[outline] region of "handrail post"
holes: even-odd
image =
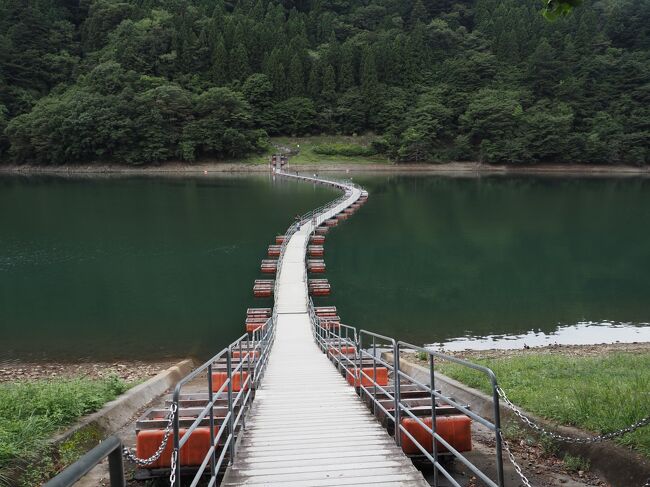
[[[374,335],[372,336],[373,358],[373,413],[376,417],[377,393],[377,367],[376,344],[376,340]]]
[[[244,359],[242,354],[243,350],[242,349],[242,341],[240,340],[238,344],[239,353],[240,371],[240,389],[242,392],[242,398],[246,397],[243,394],[245,388],[244,383],[245,385],[244,376],[244,365],[243,361]],[[242,428],[245,429],[246,427],[245,418],[245,414],[242,414]],[[244,409],[245,407],[245,403],[240,406]],[[249,378],[250,381],[250,375]]]
[[[401,411],[400,407],[401,399],[400,368],[400,349],[399,342],[395,342],[394,345],[393,355],[394,367],[394,401],[395,405],[394,416],[394,425],[395,431],[394,435],[397,446],[401,446],[401,432],[400,428],[401,418]]]
[[[229,464],[232,465],[234,459],[235,449],[234,416],[233,397],[232,367],[231,348],[229,347],[227,352],[228,390],[227,394],[229,417],[229,424],[228,426],[231,438],[229,445]]]
[[[208,381],[208,398],[210,406],[209,420],[210,430],[210,444],[213,449],[210,462],[210,469],[211,477],[216,476],[216,458],[215,435],[214,402],[213,381],[212,377],[213,367],[212,363],[207,367]]]
[[[496,440],[497,473],[498,481],[500,487],[504,487],[504,474],[503,470],[502,447],[501,435],[500,414],[499,395],[497,391],[497,386],[496,379],[493,375],[491,378],[493,391],[494,417],[494,421]]]
[[[63,470],[50,480],[43,484],[44,487],[66,487],[74,485],[100,463],[106,458],[108,458],[108,462],[110,483],[110,487],[126,487],[126,481],[124,473],[123,455],[123,445],[120,439],[116,436],[109,436],[88,452],[83,455],[75,462]]]
[[[429,355],[430,390],[432,421],[432,451],[434,462],[434,473],[433,471],[434,479],[434,487],[438,487],[438,469],[437,465],[438,461],[437,447],[435,435],[436,435],[436,424],[435,391],[434,359],[431,353]]]
[[[251,339],[248,335],[246,342],[246,356],[248,360],[248,380],[250,388],[256,387],[254,382],[252,365],[251,358],[251,354],[254,359],[256,356],[256,352],[253,346],[253,350],[251,350]],[[266,323],[268,324],[268,319]],[[260,355],[261,357],[261,352]]]
[[[124,469],[122,453],[122,448],[115,448],[108,456],[109,471],[110,481],[110,487],[126,487],[126,482],[124,473]]]
[[[362,366],[362,336],[360,333],[357,338],[357,365],[355,366],[353,384],[356,389],[357,379],[359,382],[359,387],[361,384],[361,378],[360,378]],[[361,396],[360,391],[359,389],[359,395]]]

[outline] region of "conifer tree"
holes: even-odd
[[[361,60],[360,77],[360,82],[362,91],[367,100],[372,100],[376,92],[378,81],[377,76],[377,72],[374,54],[370,47],[366,47],[363,52]]]
[[[297,53],[293,55],[290,64],[287,78],[288,86],[288,92],[290,96],[302,96],[305,90],[304,73],[303,66],[300,55]]]
[[[537,47],[528,60],[528,77],[535,93],[539,97],[548,97],[552,95],[554,88],[558,81],[558,78],[561,73],[561,66],[555,51],[546,38],[542,38]]]
[[[341,54],[339,66],[338,86],[340,91],[344,91],[355,85],[354,51],[350,43],[344,43],[341,49]]]
[[[267,76],[273,87],[274,96],[278,99],[285,99],[287,94],[287,87],[285,69],[282,59],[282,54],[279,48],[275,48],[268,56],[264,64],[264,72]]]
[[[320,61],[316,60],[312,62],[307,85],[307,92],[311,98],[317,98],[321,92],[321,70]]]
[[[228,55],[223,38],[224,37],[218,36],[212,57],[211,76],[212,79],[215,84],[220,85],[227,83],[230,78],[228,70]]]
[[[336,96],[336,81],[335,74],[333,66],[328,64],[324,69],[323,74],[322,83],[322,87],[321,96],[323,100],[329,103],[335,102]]]
[[[412,8],[410,15],[409,25],[413,28],[418,22],[425,23],[427,22],[428,13],[421,0],[416,0]]]
[[[247,50],[242,43],[236,45],[230,54],[229,69],[230,67],[230,75],[233,80],[238,80],[243,82],[250,73],[250,69]]]
[[[193,60],[194,70],[202,72],[209,66],[211,50],[209,43],[208,35],[205,29],[202,29],[198,37],[196,45],[193,52]]]

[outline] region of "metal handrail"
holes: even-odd
[[[197,486],[206,469],[210,465],[210,485],[214,484],[227,452],[231,463],[235,456],[235,436],[238,425],[245,426],[245,415],[252,402],[252,391],[256,388],[268,362],[268,357],[275,334],[276,314],[274,313],[261,327],[250,334],[244,334],[199,367],[178,382],[174,390],[172,401],[178,410],[182,387],[205,372],[207,376],[208,390],[208,402],[181,438],[179,414],[174,415],[173,424],[172,477],[176,487],[181,485],[181,468],[180,451],[205,417],[209,415],[210,439],[210,448],[196,472],[191,482],[191,487]],[[214,362],[225,358],[227,378],[216,391],[213,390],[212,375]],[[227,411],[216,434],[215,433],[214,404],[224,393],[227,397]],[[239,391],[233,396],[233,377],[239,373]],[[237,362],[233,364],[233,349],[240,351]],[[217,450],[222,441],[221,450],[217,458]],[[224,437],[227,426],[228,435]]]
[[[262,326],[251,333],[243,335],[179,381],[175,386],[172,398],[173,408],[173,446],[170,478],[173,486],[181,487],[181,468],[180,451],[205,418],[209,416],[210,446],[190,485],[194,487],[200,482],[206,468],[210,465],[210,480],[208,485],[214,485],[227,451],[231,462],[235,456],[235,430],[241,424],[245,428],[245,414],[252,400],[252,391],[258,387],[266,369],[276,332],[277,314],[275,309],[272,315]],[[121,441],[114,437],[110,437],[104,441],[45,485],[49,487],[66,487],[74,483],[108,455],[111,474],[111,487],[121,487],[125,486]],[[277,295],[285,250],[292,235],[298,231],[304,224],[311,223],[310,235],[324,220],[326,215],[339,207],[350,195],[350,187],[359,188],[353,182],[331,181],[286,173],[278,169],[280,175],[333,186],[343,191],[342,195],[334,200],[304,214],[287,229],[278,257],[274,291]],[[178,409],[182,387],[202,374],[207,373],[208,393],[208,402],[181,438]],[[214,362],[226,358],[227,378],[217,391],[213,391],[212,376]],[[228,411],[215,435],[214,404],[223,394],[227,395]],[[239,374],[240,391],[233,397],[233,376]],[[238,362],[233,366],[233,349],[239,350]],[[217,451],[227,428],[228,434],[225,438],[218,457]]]
[[[73,485],[108,456],[109,469],[110,487],[126,487],[124,472],[122,454],[122,442],[117,436],[110,436],[84,455],[73,464],[68,467],[51,480],[44,484],[44,487],[69,487]]]
[[[490,487],[502,487],[504,483],[500,431],[499,401],[496,378],[493,372],[488,368],[403,342],[362,329],[357,333],[355,328],[339,324],[337,329],[332,326],[323,326],[323,321],[316,315],[312,299],[308,298],[308,308],[314,340],[324,353],[331,355],[339,369],[343,368],[346,375],[353,371],[353,383],[358,385],[358,393],[371,399],[373,412],[380,410],[393,421],[395,442],[400,446],[402,433],[408,437],[434,466],[434,485],[438,485],[439,472],[455,486],[461,487],[438,460],[437,443],[442,445]],[[436,399],[449,405],[492,430],[496,436],[497,484],[466,458],[436,432]],[[482,417],[450,398],[435,390],[434,358],[450,361],[486,374],[493,388],[494,422]],[[331,185],[343,190],[344,194],[330,205],[313,210],[301,217],[299,227],[307,220],[314,220],[313,232],[331,210],[338,208],[340,204],[348,198],[353,187],[367,194],[363,189],[350,181],[334,181],[286,173],[280,170],[280,174],[302,180]],[[401,399],[401,384],[402,380],[413,384],[430,394],[431,402],[432,426],[428,427],[421,419],[417,417]],[[430,385],[424,384],[412,377],[400,368],[400,351],[403,346],[426,353],[430,364]],[[431,435],[432,445],[431,453],[401,424],[402,413],[410,418]],[[378,364],[392,373],[394,386],[393,391],[389,391],[376,381]],[[393,353],[393,364],[388,363],[377,354],[377,340],[387,344]],[[354,362],[342,352],[342,344],[351,342],[349,336],[350,331],[354,337],[355,357]],[[392,413],[377,400],[378,390],[394,403],[394,409]],[[364,372],[363,361],[364,356],[372,359],[373,375]],[[365,350],[363,344],[364,336],[371,339],[371,351]],[[332,340],[338,344],[339,354],[330,354]],[[370,386],[364,386],[364,379],[369,382]]]
[[[310,302],[310,311],[314,338],[319,347],[327,354],[330,349],[328,340],[341,340],[336,343],[350,343],[349,333],[353,333],[356,350],[354,367],[346,370],[346,374],[353,370],[354,378],[358,377],[358,393],[370,399],[375,413],[379,410],[393,421],[394,439],[397,445],[401,445],[401,437],[403,433],[434,466],[434,485],[438,485],[438,473],[442,474],[453,486],[460,487],[438,458],[437,443],[443,445],[447,451],[466,466],[489,487],[504,487],[502,452],[500,437],[501,432],[499,402],[496,377],[491,369],[460,359],[365,330],[361,330],[357,333],[356,328],[344,325],[338,331],[324,327],[315,313],[312,300]],[[496,439],[495,449],[497,477],[496,481],[490,478],[437,433],[435,429],[437,400],[449,405],[493,431]],[[494,419],[491,421],[477,414],[451,398],[444,395],[435,389],[435,359],[446,360],[471,368],[486,375],[490,381],[493,391]],[[413,384],[431,395],[432,427],[428,426],[417,416],[411,412],[409,407],[401,398],[402,381]],[[429,358],[430,383],[425,385],[400,368],[400,352],[404,348],[425,353]],[[432,437],[432,451],[430,452],[403,426],[401,420],[404,416],[412,419]],[[376,382],[378,365],[385,367],[392,373],[394,386],[392,392]],[[378,353],[377,340],[385,342],[393,354],[393,363],[384,360]],[[394,403],[394,412],[389,411],[376,399],[379,391]],[[373,376],[363,372],[362,357],[373,358]],[[364,348],[363,336],[371,338],[371,344],[369,349]],[[340,368],[343,355],[339,353],[334,359]],[[363,378],[370,382],[369,386],[363,385]],[[341,330],[345,332],[344,337]]]

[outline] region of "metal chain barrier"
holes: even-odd
[[[508,443],[505,439],[502,432],[499,430],[499,435],[503,446],[505,450],[508,455],[509,459],[516,471],[525,487],[532,487],[528,479],[523,472],[520,466],[517,462],[510,448]]]
[[[176,467],[178,452],[175,448],[172,453],[171,460],[171,464],[170,466],[171,470],[169,479],[170,483],[170,487],[174,487],[176,482]]]
[[[499,395],[507,406],[511,409],[520,420],[543,436],[547,436],[559,441],[570,443],[588,443],[601,442],[609,439],[618,437],[642,427],[650,424],[650,416],[644,418],[627,427],[615,431],[610,433],[598,435],[593,437],[572,437],[566,436],[552,432],[535,423],[521,412],[507,396],[501,387],[497,385],[496,389]],[[508,455],[509,459],[516,471],[525,487],[532,487],[529,481],[522,471],[501,431],[499,433],[502,444]],[[642,487],[650,487],[650,478],[649,478]]]
[[[151,464],[160,458],[167,444],[173,428],[173,422],[177,409],[176,405],[172,403],[169,410],[169,419],[160,445],[154,454],[148,458],[144,459],[140,459],[132,450],[127,447],[123,447],[123,456],[139,466],[145,466]],[[174,474],[174,470],[175,456],[177,452],[172,453],[172,477]]]
[[[627,427],[612,432],[591,437],[572,437],[566,436],[550,431],[535,423],[521,412],[510,400],[500,386],[497,386],[497,392],[506,404],[515,414],[520,420],[542,435],[547,436],[559,441],[570,443],[588,443],[601,442],[610,439],[615,438],[634,431],[646,425],[650,424],[650,416],[644,418]]]

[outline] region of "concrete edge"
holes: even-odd
[[[196,360],[188,358],[165,370],[141,384],[130,389],[114,400],[107,403],[99,410],[85,417],[65,431],[53,437],[50,441],[52,445],[57,446],[69,439],[74,435],[84,430],[91,428],[100,431],[103,435],[107,436],[117,431],[131,420],[133,415],[141,408],[163,393],[196,367]]]
[[[588,459],[591,465],[590,469],[600,476],[614,487],[641,487],[650,477],[650,460],[631,450],[610,441],[586,444],[555,442],[560,455],[569,454]],[[463,403],[470,404],[473,412],[490,420],[494,419],[494,409],[492,397],[478,390],[474,389],[436,371],[436,387],[448,395],[453,397]],[[582,437],[588,436],[585,432],[576,428],[568,427],[560,427],[527,411],[521,410],[530,419],[548,429],[564,435]],[[429,382],[429,369],[400,357],[400,368],[415,379],[425,383]],[[501,401],[499,409],[501,418],[521,424],[519,419]],[[392,363],[393,354],[385,351],[382,355],[387,362]],[[537,437],[529,427],[525,430]]]

